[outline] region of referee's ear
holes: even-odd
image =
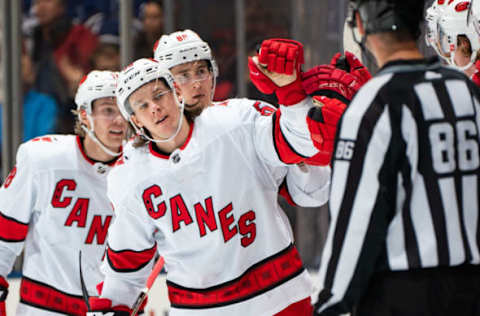
[[[359,31],[359,34],[362,36],[366,35],[365,34],[365,29],[359,13],[358,10],[355,14],[356,25]]]

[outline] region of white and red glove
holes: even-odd
[[[480,60],[475,63],[475,67],[476,69],[474,74],[472,75],[471,79],[479,88],[480,86]]]
[[[85,316],[130,316],[132,310],[128,306],[122,305],[112,307],[112,300],[105,298],[91,297],[89,300],[90,308],[91,306],[91,311],[87,312]]]
[[[319,153],[305,161],[305,164],[325,166],[330,164],[334,148],[335,137],[338,123],[347,106],[339,100],[322,96],[313,96],[314,101],[319,106],[312,107],[309,111],[307,118],[307,122],[313,143],[319,151]]]
[[[5,303],[8,293],[8,289],[9,285],[5,278],[0,276],[0,316],[6,316],[6,307]]]
[[[249,58],[250,79],[260,92],[267,94],[276,93],[279,104],[287,106],[296,104],[306,98],[306,94],[301,83],[301,66],[304,62],[303,45],[299,42],[287,39],[270,39],[262,42],[258,55],[258,64],[254,58]]]

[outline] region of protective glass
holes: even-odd
[[[200,68],[199,68],[194,71],[188,71],[180,73],[174,76],[175,81],[179,84],[182,85],[187,85],[192,83],[197,82],[203,81],[209,78],[211,74],[210,70],[206,67],[202,67]]]
[[[118,116],[122,116],[120,111],[118,107],[115,102],[116,102],[114,98],[110,98],[112,99],[108,101],[104,101],[100,104],[95,106],[91,115],[93,118],[109,120],[114,121]]]

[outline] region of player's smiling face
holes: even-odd
[[[176,132],[179,122],[180,111],[178,105],[175,101],[171,89],[165,84],[163,80],[154,80],[144,85],[131,94],[128,101],[134,112],[132,116],[132,120],[138,127],[142,127],[148,130],[154,139],[160,140],[169,138]]]
[[[94,130],[95,134],[98,138],[106,147],[115,152],[117,151],[126,137],[127,123],[122,116],[117,106],[115,97],[105,97],[96,100],[93,102],[92,113],[91,117],[92,117],[94,124]]]

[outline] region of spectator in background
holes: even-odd
[[[120,65],[120,54],[118,45],[107,43],[100,43],[91,58],[92,62],[92,68],[98,70],[120,71]]]
[[[66,13],[67,0],[34,0],[32,10],[39,24],[34,28],[32,38],[33,45],[32,50],[33,60],[37,70],[37,74],[34,87],[39,91],[53,95],[61,105],[59,132],[69,132],[73,130],[73,123],[74,117],[69,113],[73,105],[73,96],[80,80],[90,69],[90,58],[98,43],[97,37],[82,25],[74,25]]]
[[[139,13],[143,28],[137,35],[134,43],[135,51],[134,55],[135,59],[144,58],[149,58],[153,57],[153,47],[157,39],[162,35],[164,27],[163,9],[161,1],[155,0],[146,0],[140,7],[140,11]]]
[[[35,73],[31,58],[26,52],[23,52],[21,61],[22,69],[23,91],[24,89],[23,102],[23,142],[27,141],[41,135],[52,134],[55,130],[57,114],[58,114],[58,106],[54,98],[46,94],[39,92],[32,88],[35,78]],[[0,142],[1,144],[2,126],[2,107],[0,107]]]
[[[119,28],[118,22],[112,20],[104,22],[98,34],[99,44],[93,54],[91,58],[91,64],[93,69],[99,70],[120,71],[121,67],[120,50],[119,42],[120,44],[119,36],[118,32]]]

